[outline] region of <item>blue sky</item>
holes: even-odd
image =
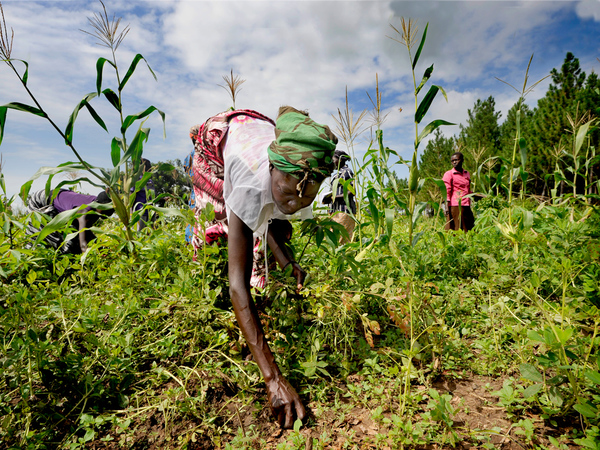
[[[142,63],[124,90],[124,106],[127,114],[138,113],[152,104],[166,113],[166,139],[158,115],[153,115],[146,123],[152,130],[143,155],[152,161],[182,159],[192,150],[188,129],[232,105],[221,78],[232,70],[245,80],[235,106],[255,109],[275,118],[279,106],[287,104],[309,111],[314,120],[336,127],[332,114],[344,108],[346,88],[354,115],[372,107],[366,91],[375,99],[375,80],[378,75],[386,121],[383,126],[385,143],[409,160],[414,142],[412,79],[406,48],[388,37],[396,35],[389,25],[400,28],[401,17],[416,19],[420,34],[429,22],[428,37],[416,72],[419,79],[427,66],[435,64],[431,83],[443,86],[448,95],[448,102],[438,95],[423,123],[437,118],[464,124],[476,100],[493,96],[503,119],[519,95],[495,76],[521,88],[528,60],[534,54],[529,76],[531,84],[561,66],[567,52],[574,52],[586,74],[600,70],[600,1],[237,1],[105,0],[109,16],[116,15],[131,29],[117,53],[117,61],[123,73],[136,53],[142,53],[158,77],[156,82]],[[91,30],[86,19],[102,9],[99,1],[75,0],[52,1],[2,0],[7,26],[15,30],[12,57],[29,62],[29,87],[55,122],[63,129],[76,103],[95,88],[95,62],[100,57],[109,57],[107,50],[79,29]],[[45,120],[10,110],[0,151],[9,194],[14,194],[42,166],[54,166],[75,158]],[[74,145],[90,164],[110,167],[110,140],[118,134],[118,117],[102,98],[92,102],[109,127],[109,134],[99,128],[83,110],[75,126]],[[15,101],[32,103],[7,65],[0,65],[0,105]],[[526,99],[532,108],[547,89],[549,78],[540,84]],[[359,159],[368,146],[371,135],[368,130],[358,138],[354,146]],[[114,78],[107,67],[104,87],[114,87]],[[444,128],[445,135],[458,134],[459,126]],[[33,187],[42,188],[44,180],[38,180]],[[398,168],[399,175],[406,176],[406,168]]]

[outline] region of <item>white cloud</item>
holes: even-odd
[[[493,77],[499,77],[520,88],[530,54],[535,53],[529,77],[534,82],[562,63],[566,51],[578,52],[578,41],[563,39],[565,32],[577,27],[579,23],[560,20],[570,16],[598,20],[598,2],[523,1],[517,2],[487,1],[162,1],[110,0],[106,2],[109,17],[123,15],[122,26],[130,24],[131,30],[117,53],[122,77],[135,53],[142,53],[158,77],[156,82],[142,60],[123,92],[126,114],[138,113],[151,104],[167,113],[167,140],[162,139],[162,121],[154,113],[144,125],[153,128],[144,154],[151,160],[182,158],[191,150],[189,127],[232,105],[227,92],[218,86],[231,71],[245,79],[236,106],[255,109],[274,117],[280,105],[287,104],[308,109],[315,120],[335,126],[331,114],[343,107],[346,86],[354,112],[371,107],[365,91],[374,95],[376,72],[383,97],[383,108],[390,113],[384,127],[386,144],[406,155],[410,154],[414,139],[412,79],[406,48],[387,37],[395,35],[389,24],[400,27],[400,16],[416,18],[421,32],[429,21],[427,40],[417,70],[417,83],[426,67],[435,64],[430,83],[442,85],[448,93],[448,104],[439,94],[424,122],[437,118],[463,123],[476,100],[493,96],[504,117],[518,94]],[[108,51],[78,29],[90,29],[86,19],[102,8],[98,1],[2,1],[8,26],[15,29],[13,57],[30,62],[29,86],[62,129],[80,98],[95,89],[97,59]],[[10,110],[2,148],[9,171],[33,174],[41,164],[56,165],[74,157],[43,120]],[[75,129],[75,141],[84,157],[99,165],[110,166],[109,145],[119,126],[117,112],[102,99],[92,102],[109,127],[109,135],[100,129],[85,110],[80,113]],[[13,75],[0,66],[0,105],[14,100],[31,103]],[[103,86],[116,89],[113,70],[106,65]],[[531,106],[544,93],[548,80],[527,98]],[[582,57],[582,67],[588,72],[595,60],[590,51]],[[444,132],[450,135],[458,132],[458,127],[447,127]],[[361,139],[361,153],[367,147]]]

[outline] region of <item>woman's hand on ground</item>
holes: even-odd
[[[296,419],[304,420],[306,413],[305,409],[296,391],[289,383],[286,379],[280,375],[266,383],[267,387],[268,398],[271,410],[274,416],[278,421],[281,427],[287,429],[292,428]]]
[[[306,277],[306,273],[302,268],[297,262],[293,261],[292,263],[291,261],[292,269],[292,275],[296,278],[297,282],[297,287],[298,291],[303,288],[304,281]]]

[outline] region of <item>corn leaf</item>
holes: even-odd
[[[367,191],[367,195],[369,202],[369,210],[370,210],[373,221],[374,224],[376,228],[379,226],[379,215],[380,217],[379,211],[376,205],[376,193],[375,189],[371,188],[370,187]]]
[[[6,122],[7,108],[3,106],[4,107],[0,107],[0,144],[2,143],[4,131],[5,123]]]
[[[417,152],[415,148],[413,156],[411,165],[409,171],[409,180],[408,184],[409,192],[412,194],[416,193],[419,177],[419,173],[417,161]]]
[[[117,111],[121,112],[122,110],[118,95],[113,91],[112,90],[108,88],[101,92],[109,102]]]
[[[527,157],[527,142],[525,138],[520,138],[518,142],[520,150],[521,161],[522,167],[526,167]]]
[[[121,159],[121,147],[117,138],[113,138],[111,142],[111,160],[114,166],[116,167],[119,163]]]
[[[419,105],[415,114],[415,122],[419,124],[427,112],[430,106],[438,92],[440,87],[436,85],[432,85],[429,90]]]
[[[11,102],[0,107],[1,108],[5,108],[17,110],[30,113],[44,118],[48,118],[45,112],[38,108],[18,102]]]
[[[116,69],[116,68],[115,64],[111,61],[101,57],[97,61],[96,65],[97,73],[96,88],[97,86],[97,95],[100,95],[101,91],[102,81],[103,70],[104,64],[108,62],[111,65]]]
[[[421,81],[419,86],[418,86],[416,90],[416,95],[420,92],[422,88],[430,78],[433,71],[433,69],[434,65],[432,64],[431,66],[427,68]]]
[[[38,244],[47,236],[52,233],[56,231],[62,230],[71,224],[73,220],[82,215],[82,213],[77,209],[73,209],[67,211],[61,212],[43,227],[36,239],[36,244]],[[86,206],[82,206],[82,208]]]
[[[91,106],[91,105],[87,102],[98,95],[94,92],[93,92],[86,95],[79,103],[74,110],[70,117],[67,125],[65,129],[65,143],[68,145],[72,144],[74,123],[77,118],[79,111],[84,107],[86,107],[96,122],[106,131],[108,131],[106,125],[100,117]]]
[[[148,140],[148,137],[150,130],[149,128],[139,128],[131,143],[121,159],[119,166],[124,163],[130,158],[135,163],[139,164],[141,157],[144,143]]]
[[[589,128],[592,123],[593,122],[588,122],[579,127],[579,128],[577,132],[575,143],[575,154],[578,154],[583,144],[585,138],[588,133]]]
[[[428,23],[427,23],[422,36],[421,41],[420,43],[414,59],[412,65],[413,71],[418,61],[424,45],[426,38],[428,26]]]
[[[138,63],[143,59],[146,63],[149,70],[153,76],[156,81],[157,79],[155,74],[152,70],[150,66],[145,59],[141,54],[137,54],[134,58],[125,76],[121,82],[119,86],[119,91],[122,91],[129,79],[133,74],[136,68]]]
[[[390,208],[385,208],[385,217],[387,233],[388,236],[391,240],[393,230],[394,220],[395,212],[394,214],[394,209]]]
[[[418,146],[422,140],[434,131],[441,126],[446,125],[455,125],[457,124],[440,119],[438,119],[431,122],[423,129],[419,135],[416,144],[415,142],[415,147],[419,147]]]
[[[166,137],[165,118],[165,114],[154,106],[150,106],[145,110],[137,114],[127,116],[125,119],[121,128],[121,133],[124,134],[131,124],[136,120],[146,117],[156,110],[162,118],[163,122],[163,133]]]

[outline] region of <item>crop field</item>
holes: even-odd
[[[2,68],[18,78],[32,102],[0,105],[0,139],[11,131],[6,125],[7,112],[34,114],[57,130],[74,160],[38,170],[19,192],[26,206],[34,179],[46,178],[47,199],[59,189],[77,189],[84,181],[107,193],[114,214],[87,230],[97,235],[82,254],[68,254],[43,243],[52,232],[67,241],[79,235],[72,226],[87,213],[80,207],[51,217],[42,211],[19,211],[6,186],[0,153],[0,449],[422,449],[600,449],[600,158],[597,154],[600,83],[595,73],[585,79],[573,54],[567,54],[562,72],[552,71],[552,87],[532,112],[523,101],[536,84],[526,81],[502,128],[483,113],[493,107],[493,99],[476,103],[471,121],[455,139],[442,136],[438,128],[451,124],[440,118],[422,124],[437,94],[446,97],[443,87],[431,83],[434,65],[422,70],[418,64],[428,25],[418,34],[414,22],[403,20],[394,39],[408,50],[414,87],[414,151],[409,161],[385,145],[381,94],[377,77],[371,123],[364,124],[366,111],[354,115],[348,101],[335,117],[340,144],[352,157],[353,179],[332,181],[332,192],[341,186],[346,203],[354,195],[358,210],[346,217],[355,227],[352,235],[315,201],[313,219],[293,223],[292,253],[309,275],[301,290],[288,270],[271,263],[267,287],[253,292],[258,314],[277,364],[307,407],[308,417],[284,431],[272,416],[263,379],[237,323],[230,298],[226,241],[203,246],[196,256],[185,238],[186,228],[214,220],[212,205],[195,214],[188,206],[191,181],[179,161],[158,162],[146,169],[141,158],[150,130],[142,126],[150,115],[166,116],[155,105],[128,116],[122,93],[138,68],[156,76],[143,56],[136,53],[126,70],[116,62],[115,51],[127,33],[105,10],[89,20],[110,57],[97,59],[95,87],[75,107],[63,131],[27,86],[29,65],[11,54],[12,44],[3,12],[0,27]],[[459,149],[472,173],[473,231],[444,231],[446,190],[439,171]],[[83,111],[107,132],[107,125],[92,105],[106,100],[120,125],[120,134],[109,141],[111,168],[95,167],[83,159],[72,140],[77,117]],[[225,79],[233,104],[243,80],[232,71]],[[473,144],[491,128],[497,136],[498,149]],[[366,149],[355,138],[368,127],[374,136]],[[148,187],[148,198],[142,209],[134,209],[136,194]],[[394,170],[398,164],[408,167],[408,179],[400,179]],[[580,84],[567,86],[575,73]]]
[[[391,240],[366,238],[364,243],[333,244],[326,237],[318,247],[311,229],[297,230],[296,247],[305,251],[301,262],[310,274],[304,289],[297,293],[289,278],[274,270],[266,294],[257,297],[261,319],[280,367],[311,411],[307,424],[283,431],[271,417],[260,372],[249,356],[228,300],[225,247],[208,247],[195,263],[180,221],[160,221],[140,234],[133,251],[104,235],[98,238],[84,257],[60,256],[47,249],[19,250],[19,258],[2,262],[0,318],[2,353],[0,436],[3,448],[311,448],[593,448],[598,442],[599,357],[599,214],[582,217],[577,208],[543,206],[533,210],[533,222],[509,241],[490,220],[506,220],[507,209],[480,211],[475,231],[468,233],[439,233],[443,223],[438,218],[422,219],[418,231],[423,233],[415,246],[408,245],[406,220],[396,220]],[[315,226],[330,219],[316,217]]]

